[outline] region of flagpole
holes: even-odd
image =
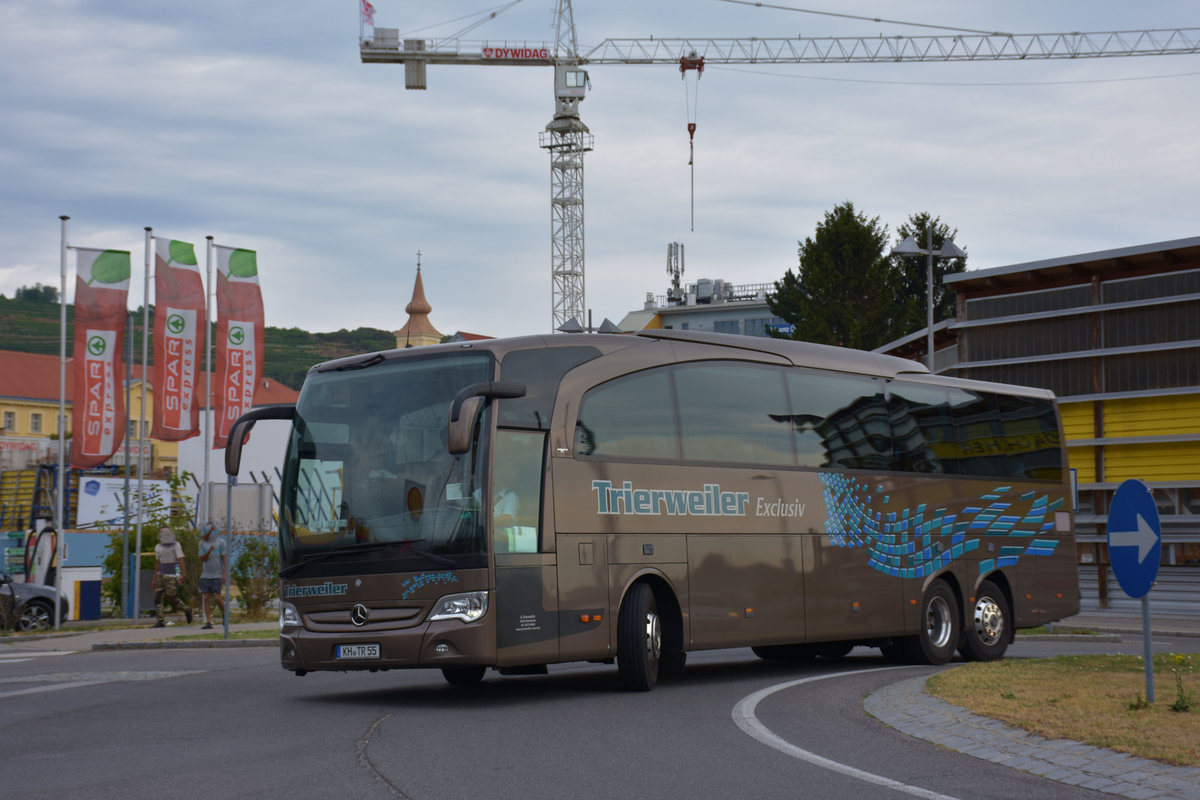
[[[66,298],[68,243],[68,224],[69,216],[63,215],[60,219],[61,228],[60,245],[60,356],[59,371],[58,458],[54,510],[52,515],[56,536],[55,559],[54,628],[59,631],[61,624],[60,602],[62,562],[65,533],[62,523],[64,519],[63,509],[65,493],[65,390],[66,358]]]
[[[210,461],[211,447],[213,440],[211,383],[212,379],[212,333],[210,321],[211,311],[213,260],[214,246],[213,236],[209,235],[206,239],[206,262],[207,275],[205,287],[205,318],[204,333],[206,369],[204,415],[205,413],[204,464],[205,523],[210,523],[212,519],[212,504],[210,474]]]
[[[145,227],[144,284],[142,340],[142,363],[140,397],[140,410],[138,422],[139,451],[137,460],[138,471],[136,545],[134,562],[133,619],[138,620],[140,616],[140,580],[143,524],[145,500],[144,489],[145,456],[144,421],[146,414],[146,390],[148,350],[148,316],[150,273],[152,242],[152,227]]]
[[[124,499],[123,506],[121,603],[121,615],[127,615],[131,609],[129,592],[130,582],[129,534],[130,486],[130,440],[128,419],[131,406],[134,322],[133,317],[126,308],[125,320],[126,326],[125,402],[127,419],[125,424],[124,451]]]

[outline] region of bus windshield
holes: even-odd
[[[366,360],[359,367],[309,374],[300,396],[286,453],[280,503],[281,575],[309,578],[351,570],[364,573],[442,566],[466,567],[486,565],[485,529],[480,511],[481,489],[487,485],[476,447],[461,455],[450,455],[447,444],[448,413],[453,396],[465,386],[492,378],[494,365],[487,353],[454,354],[423,357]]]

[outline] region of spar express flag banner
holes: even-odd
[[[216,246],[217,278],[216,294],[218,317],[216,332],[216,394],[215,401],[216,419],[212,449],[224,449],[231,426],[238,417],[252,408],[255,389],[261,372],[264,343],[264,316],[255,251]]]
[[[126,424],[126,412],[121,384],[124,368],[122,355],[128,290],[131,272],[130,252],[76,248],[76,283],[74,309],[73,372],[73,409],[71,465],[80,468],[96,466],[108,460],[123,443]]]
[[[155,356],[152,377],[155,395],[151,436],[164,441],[180,441],[199,434],[200,390],[197,380],[201,354],[203,354],[206,316],[204,289],[194,248],[190,243],[155,237],[155,312],[153,339]]]

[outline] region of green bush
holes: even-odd
[[[277,542],[273,536],[245,536],[241,549],[230,571],[232,583],[238,588],[240,600],[247,619],[258,620],[267,618],[269,604],[279,597],[279,558]]]

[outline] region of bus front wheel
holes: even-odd
[[[930,585],[923,600],[920,632],[904,640],[904,648],[911,663],[938,665],[947,663],[958,645],[960,626],[957,600],[951,588],[943,580],[936,580]]]
[[[653,688],[657,681],[662,650],[662,628],[653,591],[647,583],[636,583],[630,590],[621,605],[618,618],[618,643],[617,658],[619,674],[624,687],[632,691],[647,691]]]
[[[962,656],[969,661],[988,661],[1002,658],[1007,648],[1011,634],[1009,623],[1008,602],[1004,593],[992,582],[985,580],[978,587],[974,601],[967,606],[967,618],[964,623],[963,642],[959,649]]]
[[[443,677],[450,684],[454,686],[465,687],[478,685],[482,680],[486,671],[486,667],[482,666],[474,666],[470,667],[450,667],[442,668]]]

